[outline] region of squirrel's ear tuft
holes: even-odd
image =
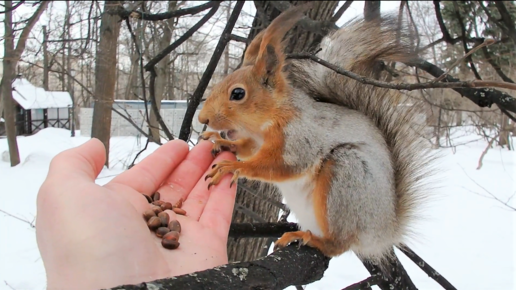
[[[257,34],[250,44],[248,46],[245,53],[244,58],[242,65],[242,67],[255,64],[259,51],[263,36],[266,31],[262,30],[259,34]]]
[[[264,55],[266,72],[269,75],[275,72],[279,64],[279,60],[277,55],[273,46],[269,44],[266,48],[266,54]]]
[[[265,79],[267,79],[282,69],[285,57],[283,53],[282,40],[286,33],[304,16],[304,12],[312,8],[313,4],[309,2],[301,5],[290,8],[275,18],[269,26],[263,31],[258,34],[249,46],[246,52],[244,59],[243,66],[250,65],[254,65],[253,69],[258,77]]]

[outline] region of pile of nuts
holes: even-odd
[[[167,249],[175,249],[179,247],[179,236],[181,232],[181,226],[178,220],[170,220],[169,214],[164,211],[167,210],[172,210],[177,214],[182,215],[186,215],[186,211],[181,208],[184,199],[180,199],[177,203],[173,205],[169,202],[160,201],[160,192],[156,192],[150,197],[144,194],[148,201],[151,205],[151,209],[147,210],[142,214],[150,230],[154,232],[158,238],[162,239],[161,245]]]

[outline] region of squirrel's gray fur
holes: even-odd
[[[316,166],[316,162],[332,159],[334,163],[327,209],[330,230],[343,240],[348,233],[359,233],[358,242],[350,246],[358,256],[381,264],[392,251],[392,246],[401,244],[411,233],[411,226],[418,216],[420,203],[427,195],[424,181],[432,173],[430,162],[435,158],[412,127],[416,122],[417,112],[414,106],[397,106],[402,96],[398,91],[362,84],[310,60],[288,59],[284,70],[294,90],[291,99],[300,114],[297,120],[290,122],[285,130],[285,161],[300,169]],[[352,20],[323,40],[317,56],[335,65],[364,76],[372,77],[375,61],[402,61],[414,56],[410,49],[404,25],[399,25],[395,16],[384,16],[373,21],[358,19]],[[289,204],[295,198],[301,198],[292,190],[301,190],[284,184],[277,184]],[[303,226],[303,218],[298,217],[301,205],[297,211],[293,210],[302,227],[310,229],[310,225]]]

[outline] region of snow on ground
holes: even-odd
[[[516,152],[498,148],[490,149],[484,158],[482,170],[476,170],[478,159],[486,145],[485,141],[466,142],[480,138],[472,135],[466,135],[454,141],[467,143],[457,147],[455,152],[450,149],[440,149],[443,156],[439,164],[440,173],[438,187],[424,209],[425,219],[416,225],[419,235],[408,242],[409,246],[458,289],[479,290],[516,290],[516,238],[516,212],[490,197],[489,193],[506,202],[515,192]],[[0,161],[0,242],[0,290],[45,289],[45,273],[36,242],[33,224],[36,213],[36,197],[39,187],[46,176],[50,160],[58,153],[86,142],[90,138],[80,136],[79,132],[72,138],[68,130],[48,128],[32,136],[18,138],[21,164],[12,169],[6,161]],[[329,268],[322,279],[308,286],[308,290],[324,289],[328,290],[339,289],[368,277],[368,273],[352,252],[331,260]],[[104,184],[130,164],[136,154],[145,144],[145,140],[134,137],[112,137],[110,147],[110,169],[104,169],[97,180],[98,184]],[[398,250],[398,256],[420,290],[443,289]],[[149,143],[149,148],[140,156],[139,161],[158,147]],[[7,141],[0,138],[0,153],[7,151]],[[295,221],[295,216],[291,214],[289,221]],[[516,207],[514,200],[510,200],[510,205]]]

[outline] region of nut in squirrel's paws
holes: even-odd
[[[224,151],[227,151],[234,152],[234,148],[231,148],[227,146],[228,140],[223,139],[219,133],[217,132],[210,132],[206,131],[201,134],[199,138],[203,140],[209,140],[214,142],[212,148],[211,153],[214,159],[220,152]]]
[[[235,161],[224,160],[214,165],[213,164],[211,172],[206,175],[205,180],[212,177],[212,181],[208,185],[208,190],[213,185],[217,185],[224,176],[229,173],[233,173],[233,176],[231,180],[230,189],[232,186],[238,179],[240,172],[238,168],[239,162]]]
[[[304,245],[307,245],[312,239],[312,234],[308,229],[307,231],[303,231],[289,232],[285,233],[280,239],[275,242],[274,251],[278,250],[287,246],[291,243],[294,242],[298,242],[299,244],[298,248],[299,248]]]

